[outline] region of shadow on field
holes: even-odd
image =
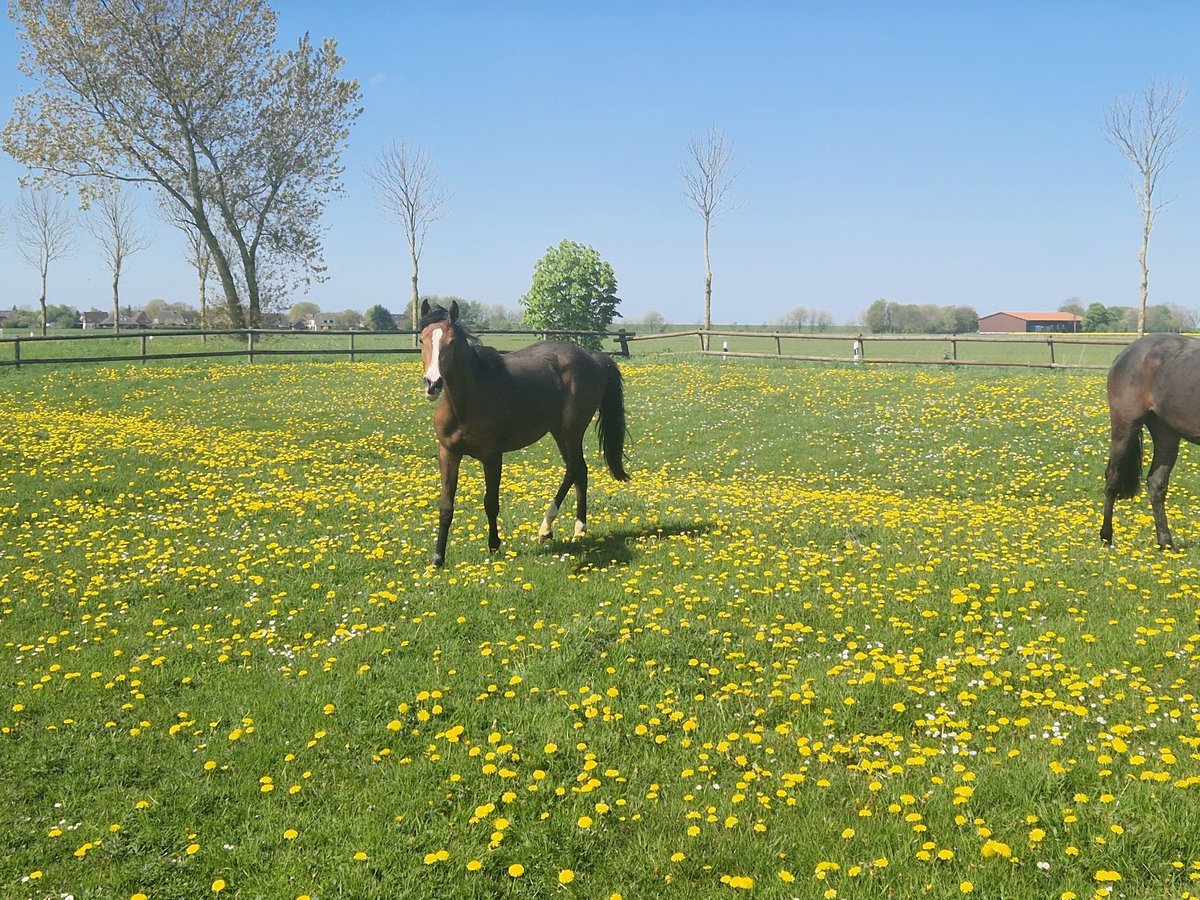
[[[538,555],[545,556],[558,555],[566,551],[577,560],[576,571],[614,565],[626,566],[630,563],[638,546],[648,542],[686,536],[693,537],[707,533],[712,527],[707,523],[677,523],[618,528],[610,531],[590,533],[579,541],[553,540],[541,546]]]

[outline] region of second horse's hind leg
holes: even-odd
[[[1165,501],[1170,475],[1177,458],[1181,437],[1153,415],[1147,422],[1153,441],[1154,449],[1146,484],[1152,508],[1158,545],[1164,549],[1173,547],[1174,543],[1168,525],[1165,510]]]
[[[1100,536],[1102,542],[1110,546],[1113,542],[1113,518],[1115,503],[1119,497],[1129,497],[1135,495],[1141,476],[1141,433],[1142,425],[1140,421],[1132,423],[1113,421],[1111,428],[1110,452],[1105,474],[1104,509]]]
[[[577,448],[559,439],[558,444],[566,469],[564,476],[554,499],[546,511],[537,536],[539,541],[544,541],[552,537],[553,523],[560,511],[563,502],[569,489],[574,485],[576,490],[577,502],[577,516],[574,534],[577,538],[586,532],[586,509],[587,467],[580,439]]]

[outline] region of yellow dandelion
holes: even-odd
[[[559,872],[558,878],[559,884],[568,884],[574,881],[576,876],[573,870],[569,869],[564,869]]]
[[[507,870],[507,874],[512,878],[519,878],[524,874],[525,870],[524,866],[519,863],[512,863]]]

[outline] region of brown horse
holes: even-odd
[[[1105,476],[1105,505],[1100,537],[1103,542],[1111,545],[1113,537],[1112,517],[1115,501],[1134,497],[1138,491],[1142,468],[1142,428],[1147,427],[1153,441],[1153,454],[1146,483],[1153,513],[1158,545],[1164,549],[1174,546],[1165,513],[1165,500],[1170,474],[1177,458],[1181,439],[1200,444],[1200,406],[1196,393],[1200,388],[1200,340],[1173,334],[1153,334],[1135,340],[1120,353],[1110,369],[1107,385],[1111,430],[1110,453]]]
[[[438,440],[441,487],[438,530],[432,564],[444,565],[461,460],[465,454],[481,461],[485,480],[484,506],[488,521],[488,549],[494,553],[500,545],[497,522],[503,453],[530,445],[549,433],[554,437],[566,467],[564,478],[542,521],[538,534],[539,540],[549,539],[553,522],[571,486],[576,492],[576,537],[586,531],[588,471],[583,449],[584,434],[598,410],[597,433],[609,471],[619,481],[629,480],[622,461],[626,430],[622,380],[616,364],[604,353],[586,351],[570,343],[540,342],[507,354],[477,343],[459,321],[459,306],[453,301],[448,309],[423,301],[420,325],[425,394],[429,400],[439,400],[433,419]]]

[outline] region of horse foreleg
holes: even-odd
[[[498,531],[499,498],[502,467],[502,454],[497,455],[482,461],[485,481],[484,507],[488,522],[488,546],[490,552],[494,553],[500,548],[500,539]]]
[[[440,567],[444,565],[449,531],[452,521],[461,459],[461,455],[452,452],[443,447],[439,447],[439,464],[441,479],[441,488],[439,506],[439,522],[432,565]]]
[[[1171,471],[1177,459],[1180,442],[1180,435],[1153,417],[1148,423],[1154,445],[1154,450],[1146,482],[1152,508],[1158,545],[1164,549],[1173,547],[1173,539],[1168,526],[1165,510],[1165,500]]]

